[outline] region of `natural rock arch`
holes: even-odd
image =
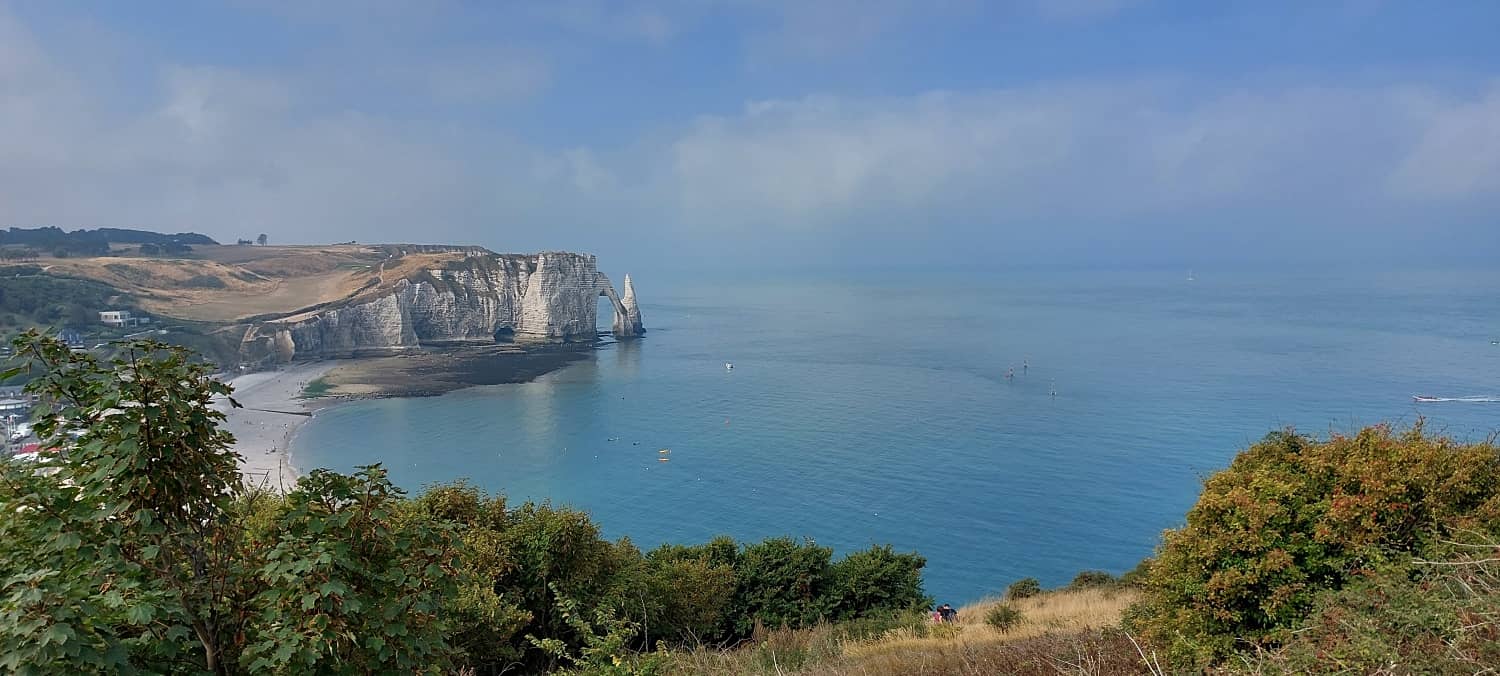
[[[645,334],[631,278],[627,273],[623,281],[624,296],[617,295],[610,283],[605,278],[600,295],[610,299],[614,308],[614,314],[612,324],[612,332],[616,338],[634,338]]]
[[[618,294],[607,276],[598,271],[595,256],[565,252],[544,252],[532,255],[488,254],[421,270],[382,289],[354,299],[305,308],[285,315],[259,318],[249,323],[241,341],[241,359],[283,361],[308,357],[336,357],[418,350],[424,345],[468,343],[501,340],[532,341],[592,341],[598,337],[598,297],[609,297],[614,314],[611,330],[618,339],[635,338],[645,334],[632,280],[626,274]]]

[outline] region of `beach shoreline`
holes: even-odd
[[[227,415],[223,427],[236,438],[232,448],[240,457],[240,472],[247,485],[284,493],[293,489],[300,474],[290,451],[292,438],[300,427],[309,421],[317,405],[316,401],[303,398],[303,391],[310,382],[322,376],[337,365],[333,360],[293,365],[277,370],[244,374],[227,380],[235,389],[231,395],[241,407],[233,408],[221,400],[215,406]]]
[[[284,493],[292,490],[302,473],[291,450],[294,436],[318,411],[347,402],[375,398],[401,398],[435,396],[474,386],[525,383],[591,355],[596,346],[523,346],[502,344],[456,348],[439,348],[395,356],[336,359],[291,364],[276,370],[247,373],[225,380],[235,388],[231,396],[241,405],[233,409],[223,400],[215,405],[226,414],[224,428],[236,437],[232,449],[241,455],[240,472],[247,485]],[[309,397],[304,394],[312,382],[319,381],[321,394]]]

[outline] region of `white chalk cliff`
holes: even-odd
[[[623,294],[616,304],[617,306],[612,325],[612,330],[615,335],[633,337],[642,335],[645,331],[643,327],[634,289],[630,275],[626,273],[623,280]]]
[[[608,277],[598,271],[594,255],[550,251],[533,255],[483,253],[454,259],[340,301],[278,317],[264,318],[245,327],[242,352],[247,360],[269,359],[282,362],[305,357],[337,357],[397,352],[432,345],[508,340],[557,342],[592,341],[597,337],[597,298],[608,297],[614,306],[613,333],[619,340],[643,336],[644,332],[631,278],[625,277],[623,298],[616,293]]]

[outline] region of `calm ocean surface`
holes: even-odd
[[[975,600],[1027,575],[1060,585],[1081,569],[1127,570],[1151,552],[1161,530],[1178,525],[1205,477],[1269,430],[1290,425],[1317,435],[1380,421],[1407,423],[1424,414],[1432,428],[1475,441],[1500,430],[1500,403],[1413,404],[1411,394],[1500,396],[1500,271],[1475,269],[1346,274],[1299,271],[1200,271],[1192,283],[1182,270],[1083,272],[1057,269],[936,276],[901,272],[760,282],[635,278],[649,335],[639,342],[606,346],[593,356],[532,383],[471,389],[436,398],[355,402],[319,413],[294,440],[297,465],[341,469],[382,461],[406,488],[464,477],[512,499],[548,499],[588,510],[609,537],[627,536],[644,549],[665,542],[699,542],[723,533],[747,541],[775,535],[808,536],[841,552],[883,542],[927,556],[926,587],[942,603]],[[660,448],[671,448],[670,463],[657,462]]]

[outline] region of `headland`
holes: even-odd
[[[632,280],[627,273],[619,293],[591,254],[571,252],[499,253],[471,245],[395,244],[268,245],[264,237],[226,246],[198,233],[167,234],[108,228],[67,232],[54,228],[0,230],[0,276],[10,280],[0,303],[0,317],[19,327],[53,330],[74,349],[106,359],[116,355],[122,341],[144,338],[190,347],[231,376],[240,409],[222,404],[248,479],[279,490],[294,484],[298,471],[287,452],[293,435],[317,408],[350,398],[432,396],[469,386],[525,382],[586,356],[598,341],[599,297],[609,299],[613,337],[625,341],[645,334]]]

